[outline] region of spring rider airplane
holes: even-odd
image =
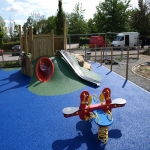
[[[100,103],[96,95],[93,96],[93,97],[90,95],[88,91],[83,91],[80,95],[80,106],[78,107],[67,107],[62,110],[64,117],[66,117],[66,118],[79,115],[80,119],[83,120],[87,121],[90,120],[94,120],[94,121],[98,126],[98,138],[103,144],[107,143],[108,139],[108,126],[112,124],[113,123],[113,119],[111,111],[114,108],[122,107],[125,106],[126,102],[126,100],[122,98],[119,98],[115,99],[112,101],[110,97],[111,93],[111,90],[108,88],[104,88],[99,98],[100,99]]]

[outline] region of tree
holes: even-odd
[[[94,15],[95,24],[98,32],[120,32],[128,30],[126,28],[126,27],[128,19],[129,13],[128,9],[129,7],[130,0],[124,0],[124,2],[121,0],[105,0],[105,2],[101,2],[96,8],[97,12]]]
[[[44,15],[39,14],[41,13],[34,12],[32,13],[31,14],[28,18],[26,23],[24,25],[26,24],[26,27],[29,34],[30,25],[31,26],[33,26],[33,34],[40,34],[42,31],[42,20],[46,20],[45,19]]]
[[[148,7],[144,2],[143,0],[139,0],[138,3],[138,7],[140,8],[135,8],[137,9],[133,10],[131,17],[131,22],[130,24],[132,28],[140,33],[140,35],[145,36],[149,34],[150,30],[150,15]]]
[[[75,6],[72,13],[68,14],[67,15],[67,21],[68,33],[71,34],[83,34],[88,33],[88,27],[87,23],[84,19],[84,11],[86,10],[82,9],[82,4],[81,4],[78,2]]]
[[[56,34],[59,35],[63,35],[64,33],[64,12],[62,6],[62,0],[59,0],[58,3],[58,10],[56,18]]]
[[[12,40],[14,36],[14,21],[12,21],[11,17],[9,20],[8,29],[8,33],[11,39]]]
[[[0,27],[5,27],[5,23],[4,19],[0,16]]]
[[[3,43],[3,38],[4,38],[6,34],[5,27],[5,23],[4,19],[0,16],[0,47],[2,47]]]
[[[1,48],[3,44],[3,40],[5,33],[4,35],[4,31],[2,27],[0,27],[0,46]]]
[[[14,37],[19,37],[19,25],[14,22]]]
[[[87,23],[89,33],[97,33],[97,31],[95,27],[95,23],[94,19],[92,19],[90,18]]]
[[[44,20],[46,21],[42,24],[45,24],[43,26],[42,33],[46,34],[51,32],[52,28],[53,29],[55,33],[56,31],[56,16],[50,16],[50,18],[49,16],[47,20]]]
[[[150,0],[145,0],[145,3],[148,8],[149,10],[150,8]]]

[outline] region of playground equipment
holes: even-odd
[[[54,65],[52,61],[51,62],[50,58],[46,57],[41,57],[36,64],[36,75],[39,81],[44,82],[49,82],[52,77],[54,73]],[[76,73],[78,76],[84,80],[85,80],[93,84],[93,85],[100,86],[100,81],[96,80],[86,76],[84,73],[71,57],[65,50],[61,50],[60,52],[65,59]]]
[[[93,78],[90,78],[84,74],[80,68],[74,61],[70,56],[65,50],[61,50],[60,52],[61,54],[69,64],[79,77],[82,78],[82,79],[87,81],[93,84],[93,85],[100,86],[100,81],[92,79]]]
[[[44,82],[48,82],[52,77],[54,73],[54,66],[52,61],[47,57],[43,57],[39,59],[36,65],[36,75],[39,81]]]
[[[63,113],[66,118],[79,115],[80,119],[83,120],[89,121],[92,120],[98,125],[98,138],[103,144],[107,143],[108,139],[108,126],[112,124],[113,123],[113,119],[111,111],[114,108],[122,107],[125,106],[126,102],[126,100],[122,98],[119,98],[115,99],[112,101],[110,97],[111,95],[111,90],[108,88],[104,88],[99,98],[100,99],[100,103],[98,100],[97,96],[95,94],[93,97],[90,95],[88,91],[83,91],[80,95],[80,106],[78,107],[67,107],[62,110]]]
[[[48,34],[44,34],[34,35],[33,32],[33,28],[31,25],[28,33],[27,29],[25,24],[23,30],[23,32],[24,34],[22,36],[22,28],[20,24],[19,26],[19,30],[20,46],[20,50],[23,51],[24,51],[26,57],[25,60],[25,66],[21,66],[21,72],[30,77],[32,77],[34,72],[34,67],[32,63],[34,60],[42,56],[49,56],[54,57],[57,50],[66,49],[66,37],[67,39],[66,32],[66,19],[65,14],[62,19],[63,19],[63,28],[64,30],[63,35],[54,35],[54,30],[50,30],[52,31]],[[32,57],[28,57],[29,53],[33,56]]]

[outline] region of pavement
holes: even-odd
[[[128,80],[129,80],[135,84],[148,91],[149,93],[150,91],[150,80],[149,80],[138,75],[133,72],[132,69],[133,67],[139,64],[145,64],[146,62],[150,62],[150,56],[146,55],[144,55],[140,54],[139,57],[139,59],[137,59],[133,57],[129,59],[128,72]],[[126,62],[127,60],[125,59],[122,61],[117,65],[113,65],[112,67],[112,71],[116,73],[125,78],[126,78]],[[107,65],[104,63],[101,64],[107,68],[111,69],[111,66],[109,65]]]

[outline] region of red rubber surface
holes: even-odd
[[[36,75],[39,81],[44,82],[48,82],[52,77],[54,73],[54,65],[52,61],[51,62],[50,58],[46,57],[43,57],[39,59],[36,65]]]

